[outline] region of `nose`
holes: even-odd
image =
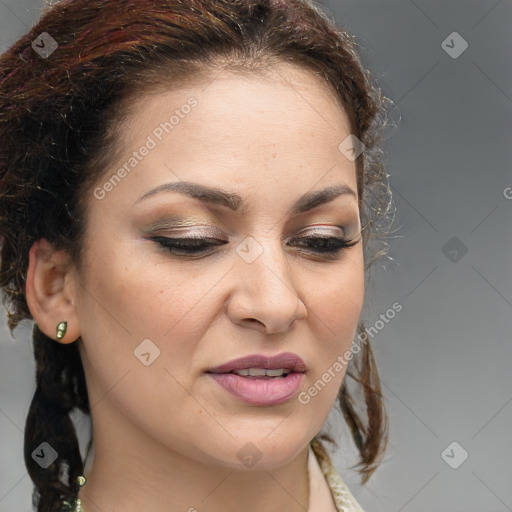
[[[299,273],[291,268],[289,264],[289,257],[284,251],[280,242],[269,238],[264,240],[260,239],[256,240],[252,239],[252,244],[244,247],[256,252],[256,258],[250,263],[251,259],[245,259],[243,249],[237,256],[231,274],[234,284],[227,305],[227,314],[234,323],[255,328],[267,334],[285,332],[290,329],[295,321],[306,318],[307,314],[307,309],[301,297],[303,292]]]

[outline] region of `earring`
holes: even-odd
[[[57,325],[56,332],[57,330],[56,335],[57,339],[59,340],[63,338],[66,332],[67,328],[67,321],[62,321]]]

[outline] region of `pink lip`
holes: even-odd
[[[266,406],[274,405],[284,402],[293,396],[298,390],[303,380],[306,366],[303,360],[298,356],[292,353],[282,353],[271,357],[257,354],[236,359],[211,369],[206,373],[211,377],[227,391],[238,398],[253,405]],[[249,369],[247,368],[284,369],[291,370],[287,377],[243,377],[231,372],[234,370]]]
[[[285,352],[274,356],[268,356],[257,354],[247,356],[236,359],[208,370],[209,373],[228,373],[237,370],[252,368],[279,369],[280,368],[292,370],[292,372],[299,373],[305,372],[307,368],[303,360],[297,355],[289,352]]]
[[[289,399],[296,393],[300,386],[304,377],[304,373],[291,373],[285,377],[278,377],[274,378],[268,377],[252,378],[244,377],[231,373],[207,373],[217,382],[230,393],[246,402],[254,405],[265,406],[275,405],[283,402]]]

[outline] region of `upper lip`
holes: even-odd
[[[288,369],[292,372],[302,373],[306,371],[306,366],[304,362],[297,354],[286,352],[272,356],[267,356],[258,354],[250,355],[232,360],[219,366],[209,369],[208,372],[213,373],[227,373],[238,370],[254,368],[269,369]]]

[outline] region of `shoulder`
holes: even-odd
[[[333,496],[338,512],[364,512],[359,504],[341,478],[333,464],[325,448],[318,439],[314,438],[310,444]]]

